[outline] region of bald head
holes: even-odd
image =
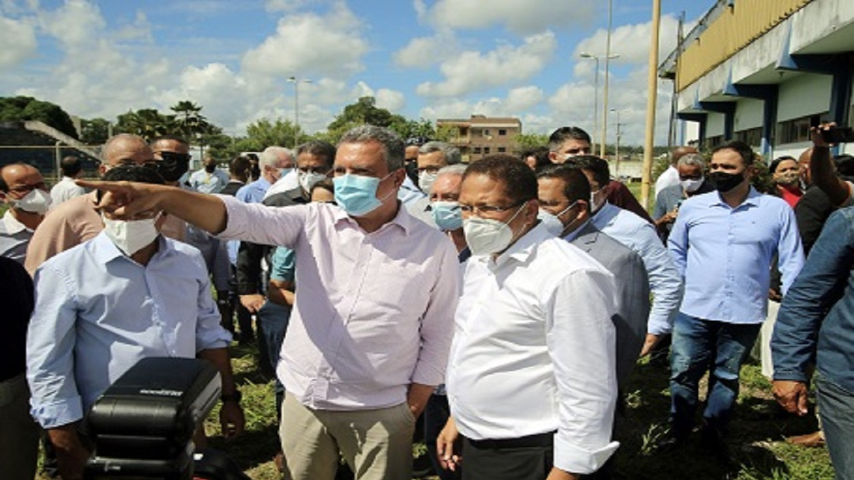
[[[141,137],[130,134],[119,134],[108,139],[103,148],[102,155],[102,164],[99,168],[101,175],[114,166],[125,164],[142,164],[153,160],[153,154],[151,149]]]
[[[810,166],[813,148],[809,148],[800,155],[798,159],[799,174],[802,181],[808,186],[812,184],[811,179],[811,175]]]
[[[671,164],[675,166],[681,157],[687,154],[695,154],[699,153],[695,147],[685,146],[681,146],[674,149],[671,154]]]

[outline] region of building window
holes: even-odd
[[[505,153],[506,151],[506,147],[498,147],[497,149],[498,153]]]
[[[802,117],[778,123],[777,126],[776,144],[783,144],[801,142],[805,142],[810,140],[810,127],[818,125],[822,122],[822,118],[827,116],[827,113]]]
[[[713,148],[724,143],[724,135],[719,135],[717,136],[709,137],[705,139],[704,146],[707,148]]]
[[[501,136],[506,136],[507,132],[507,130],[505,129],[499,129],[498,131],[498,135]]]
[[[481,152],[481,147],[473,147],[473,153],[476,154],[480,154]]]
[[[490,154],[490,147],[484,147],[484,154]]]
[[[735,133],[735,139],[746,143],[751,146],[760,146],[762,139],[762,127],[757,127],[751,129],[740,131]]]
[[[486,129],[485,129],[483,130],[482,131],[482,136],[486,137],[490,136],[490,130]]]

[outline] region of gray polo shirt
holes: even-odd
[[[16,219],[8,209],[0,222],[0,256],[12,259],[22,264],[24,264],[28,244],[33,235],[34,231],[28,228]]]

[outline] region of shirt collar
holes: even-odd
[[[764,195],[760,193],[751,185],[747,196],[744,201],[735,208],[740,208],[747,205],[754,206],[758,206],[761,198]],[[721,196],[720,192],[714,192],[717,194],[712,197],[715,199],[710,206],[725,206],[728,208],[732,208],[725,202]]]
[[[574,230],[563,237],[564,240],[570,242],[579,236],[590,223],[591,223],[592,219],[590,216],[588,219]]]
[[[377,231],[383,230],[390,224],[396,225],[403,229],[407,235],[411,232],[414,226],[414,219],[408,212],[402,202],[398,202],[398,209],[397,213],[393,219],[382,226]],[[358,225],[355,219],[351,217],[339,206],[331,206],[335,209],[334,218],[336,223],[343,221],[349,222],[353,224]]]
[[[516,240],[511,246],[495,259],[494,264],[491,260],[491,255],[486,256],[489,260],[490,265],[498,268],[508,263],[511,259],[522,263],[528,260],[536,248],[542,241],[553,237],[542,222],[541,222],[524,235]]]
[[[124,258],[133,261],[120,250],[115,245],[107,235],[105,231],[101,231],[92,241],[93,245],[93,253],[96,259],[102,264],[106,264],[118,258]],[[159,247],[152,260],[160,256],[170,255],[174,250],[172,246],[167,242],[162,234],[156,238],[159,243]]]
[[[4,213],[3,219],[5,226],[6,231],[9,235],[13,235],[19,233],[23,231],[32,231],[22,223],[15,218],[12,213],[11,208]]]

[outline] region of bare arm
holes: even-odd
[[[407,403],[414,417],[417,418],[423,411],[431,395],[435,388],[435,386],[425,385],[417,383],[410,383],[407,398]]]
[[[212,363],[220,373],[222,381],[222,389],[223,395],[230,395],[236,392],[236,387],[233,376],[228,352],[226,348],[215,348],[201,351],[197,353],[198,358],[206,360]],[[220,413],[220,419],[223,436],[228,437],[239,435],[243,432],[245,424],[244,415],[242,409],[238,403],[230,401],[224,401]]]
[[[124,182],[78,181],[81,186],[107,191],[99,204],[99,208],[112,212],[116,218],[125,219],[141,212],[162,210],[213,234],[221,233],[226,228],[227,218],[225,206],[222,200],[215,196],[192,192],[173,187],[140,183]]]
[[[55,450],[61,478],[65,480],[75,480],[83,478],[83,473],[86,461],[90,455],[90,451],[86,450],[79,438],[76,429],[76,423],[53,428],[47,430],[48,436]]]
[[[813,184],[815,185],[826,194],[834,205],[841,205],[845,203],[851,195],[848,184],[843,180],[837,176],[830,153],[829,145],[824,139],[821,134],[821,130],[826,130],[835,125],[831,123],[815,127],[811,129],[811,137],[814,145],[810,163],[810,171]]]

